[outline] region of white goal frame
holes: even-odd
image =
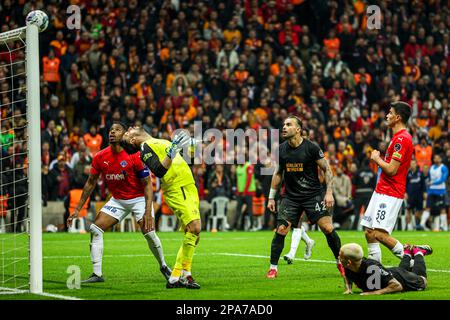
[[[12,41],[26,38],[26,84],[27,92],[26,96],[27,104],[28,164],[28,187],[30,227],[29,230],[30,237],[29,260],[30,265],[29,272],[29,284],[31,293],[39,294],[43,292],[42,244],[42,210],[41,169],[41,144],[40,121],[40,87],[39,64],[39,31],[37,26],[33,25],[28,26],[5,32],[0,34],[0,42]]]

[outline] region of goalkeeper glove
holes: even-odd
[[[172,159],[176,156],[179,151],[186,147],[190,145],[190,141],[191,139],[188,133],[184,131],[182,131],[182,132],[174,136],[174,138],[171,145],[167,151],[167,156],[171,159]]]

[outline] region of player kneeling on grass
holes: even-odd
[[[407,291],[423,291],[427,285],[426,264],[425,266],[424,256],[432,253],[432,248],[428,245],[412,245],[405,244],[404,249],[404,254],[398,267],[385,268],[381,263],[376,260],[370,259],[363,257],[363,248],[358,244],[354,243],[350,243],[342,246],[340,251],[339,258],[345,269],[345,275],[347,279],[347,287],[344,294],[352,294],[352,282],[364,292],[360,295],[367,295],[391,293]],[[412,269],[410,266],[412,259],[414,261]]]
[[[116,121],[109,130],[109,146],[97,153],[93,159],[91,173],[84,187],[80,201],[73,214],[68,218],[67,223],[69,227],[74,219],[78,216],[79,212],[97,184],[100,175],[104,175],[108,189],[112,194],[112,198],[105,204],[96,217],[95,222],[90,226],[91,238],[91,256],[94,272],[84,283],[104,282],[102,275],[103,233],[123,219],[131,212],[135,215],[138,223],[148,243],[150,249],[160,265],[160,270],[166,279],[170,278],[171,270],[167,267],[164,257],[161,241],[155,232],[154,213],[152,203],[153,193],[149,170],[141,162],[138,153],[129,154],[121,147],[120,142],[126,130],[126,125]]]
[[[166,288],[178,288],[199,289],[200,285],[194,280],[191,274],[191,270],[194,253],[200,238],[201,225],[199,207],[199,197],[191,169],[181,155],[178,154],[180,150],[187,149],[191,144],[191,139],[189,133],[182,131],[174,137],[172,142],[161,139],[156,139],[151,136],[141,127],[132,127],[123,135],[122,144],[127,152],[133,153],[140,150],[140,155],[141,159],[150,169],[155,175],[161,179],[161,187],[165,200],[180,222],[182,231],[184,229],[184,237],[183,242],[178,252],[175,265],[172,273],[166,285]]]

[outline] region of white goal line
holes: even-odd
[[[4,295],[23,294],[31,294],[29,290],[22,290],[11,288],[4,287],[0,287],[0,295]],[[41,293],[35,294],[37,295],[54,298],[58,299],[69,300],[83,300],[83,299],[75,297],[68,296],[43,292]]]

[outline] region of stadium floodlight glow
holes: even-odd
[[[28,170],[28,195],[29,229],[29,292],[38,294],[43,292],[42,253],[42,218],[41,165],[40,103],[39,53],[39,29],[34,23],[27,26],[5,32],[0,34],[0,44],[9,50],[3,54],[9,54],[10,59],[9,64],[5,65],[11,73],[8,78],[11,83],[11,100],[8,107],[14,109],[15,105],[20,102],[15,100],[14,91],[22,89],[15,87],[15,77],[20,75],[15,73],[17,68],[17,63],[23,63],[23,61],[15,62],[13,57],[18,49],[25,50],[26,102],[26,131],[25,142],[28,148],[27,155],[28,168],[24,166],[23,170]],[[15,43],[20,41],[22,43],[20,48],[15,48]],[[20,294],[25,290],[15,290]],[[13,197],[19,197],[15,194],[12,194]],[[13,147],[15,142],[13,139]]]

